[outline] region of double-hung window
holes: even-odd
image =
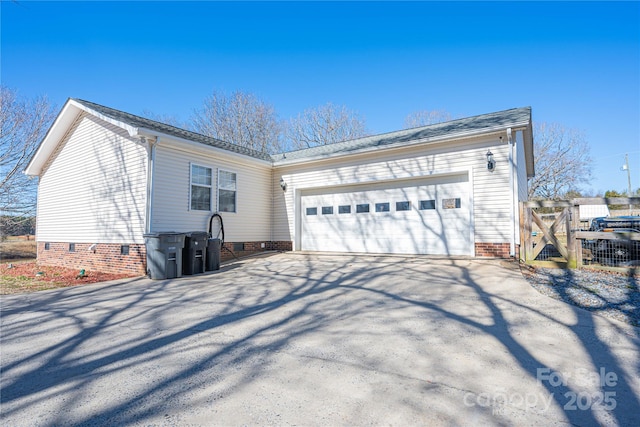
[[[219,169],[218,178],[218,210],[221,212],[236,212],[237,204],[237,188],[236,173],[220,170]]]
[[[191,210],[199,210],[210,211],[211,209],[212,170],[211,168],[191,164],[191,187],[190,204]]]

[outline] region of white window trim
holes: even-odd
[[[229,173],[233,173],[235,176],[235,197],[234,199],[235,211],[227,212],[223,213],[233,214],[238,213],[238,174],[236,171],[219,168],[217,170],[216,193],[216,205],[220,210],[219,192],[220,194],[220,173],[222,172]]]
[[[205,168],[211,170],[211,176],[212,182],[213,180],[213,173],[214,169],[213,167],[191,162],[189,164],[189,188],[188,209],[189,211],[200,212],[212,212],[212,204],[213,182],[210,184],[212,185],[194,184],[192,180],[193,176],[193,166]],[[209,187],[210,199],[209,208],[208,210],[192,209],[192,189],[193,185],[204,187]]]

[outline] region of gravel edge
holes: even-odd
[[[640,271],[632,269],[632,273],[627,275],[616,273],[586,269],[575,270],[534,267],[520,264],[523,276],[532,287],[540,293],[547,296],[584,309],[640,328]]]

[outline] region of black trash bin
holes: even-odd
[[[182,259],[183,263],[183,274],[188,275],[204,273],[205,269],[208,233],[204,232],[192,232],[186,233]]]
[[[215,271],[220,269],[221,245],[222,241],[218,238],[212,238],[208,239],[206,255],[206,271]]]
[[[168,279],[182,276],[182,255],[185,237],[184,233],[168,232],[151,233],[144,234],[146,250],[147,272],[148,276],[152,279]]]

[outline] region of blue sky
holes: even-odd
[[[372,134],[402,129],[405,115],[420,110],[445,110],[457,118],[531,105],[534,121],[556,123],[583,133],[591,148],[594,178],[586,191],[626,190],[627,174],[619,169],[629,153],[633,189],[640,187],[640,2],[409,2],[405,3],[367,2],[57,2],[1,1],[1,82],[28,97],[45,95],[60,108],[68,97],[78,97],[139,115],[145,110],[186,120],[212,90],[253,92],[274,106],[283,119],[328,102],[345,105],[365,118]]]

